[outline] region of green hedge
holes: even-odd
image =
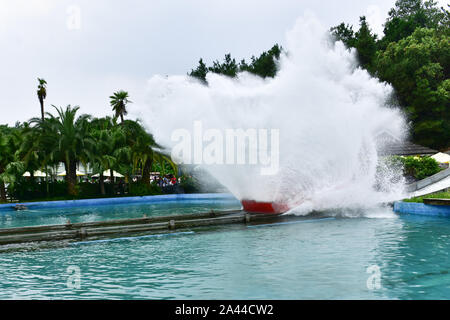
[[[112,185],[108,183],[104,183],[105,191],[105,195],[102,195],[99,183],[94,183],[82,182],[77,184],[78,195],[75,197],[67,195],[67,185],[65,181],[56,181],[48,182],[48,190],[46,181],[41,182],[37,180],[33,181],[23,178],[18,181],[13,185],[8,188],[8,192],[12,197],[21,201],[46,200],[81,199],[105,197],[130,196],[136,196],[157,195],[163,193],[160,187],[155,184],[151,184],[148,186],[139,182],[132,183],[127,186],[116,184],[114,186],[114,192],[111,191]]]
[[[131,183],[129,186],[129,190],[128,195],[131,196],[140,196],[155,195],[162,194],[162,191],[160,187],[153,183],[152,182],[149,186],[143,183],[137,182],[135,183]]]
[[[421,180],[437,173],[441,170],[437,161],[430,157],[418,157],[410,156],[404,157],[394,156],[396,157],[391,157],[389,161],[392,161],[392,164],[399,164],[403,166],[405,176],[410,176],[417,180]]]
[[[48,182],[48,193],[47,190],[47,184],[44,182],[38,182],[37,179],[33,181],[29,179],[22,178],[17,181],[11,186],[8,187],[8,192],[12,197],[21,201],[25,200],[29,200],[45,198],[52,197],[58,198],[67,196],[67,184],[64,182]]]

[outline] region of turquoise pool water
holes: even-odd
[[[189,233],[176,234],[169,236],[78,245],[70,245],[49,249],[26,249],[0,253],[0,299],[446,299],[450,298],[450,222],[448,218],[412,216],[396,216],[386,208],[384,213],[374,218],[359,217],[347,218],[330,213],[330,219],[296,222],[298,223],[256,227],[238,225],[225,227],[194,229]],[[72,286],[70,268],[79,269],[80,288]],[[371,270],[379,270],[379,286],[373,284],[370,277],[378,278],[378,274],[367,273]],[[188,206],[178,210],[191,212],[195,206]],[[93,209],[93,215],[103,214]],[[86,220],[90,214],[85,213]],[[226,207],[226,203],[219,206]]]
[[[241,208],[240,204],[237,200],[229,199],[210,199],[201,199],[201,200],[154,202],[123,203],[111,205],[68,207],[33,209],[22,211],[16,211],[9,209],[0,211],[0,228],[11,228],[27,226],[65,224],[69,218],[72,223],[83,222],[102,221],[116,219],[138,218],[144,215],[151,216],[158,216],[205,212],[212,210],[225,210],[234,209],[238,210]]]

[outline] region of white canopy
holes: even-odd
[[[123,178],[124,176],[121,174],[113,170],[113,177],[119,178]],[[103,172],[103,176],[106,177],[110,177],[110,170],[107,170]],[[91,177],[95,177],[95,178],[100,176],[100,174],[96,174]]]
[[[450,163],[450,155],[447,155],[449,154],[438,152],[440,153],[438,153],[430,157],[434,159],[438,162],[441,163]]]
[[[77,176],[85,176],[86,174],[81,172],[77,170],[76,173]],[[58,176],[66,176],[66,171],[61,172],[63,173],[58,174]]]
[[[45,177],[47,176],[46,173],[43,172],[39,170],[35,171],[34,172],[34,177]],[[28,171],[23,174],[23,177],[31,177],[30,171],[29,173]]]

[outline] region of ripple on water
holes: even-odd
[[[130,241],[106,242],[83,246],[69,246],[52,249],[6,252],[0,254],[0,299],[7,299],[361,299],[447,299],[450,295],[449,255],[450,249],[450,219],[419,219],[406,216],[395,219],[342,218],[311,223],[255,228],[236,226],[220,228],[203,228],[192,234],[161,238],[149,238]],[[373,265],[380,266],[381,288],[377,290],[369,290],[366,285],[370,275],[366,270]],[[67,287],[69,266],[79,266],[81,273],[81,288],[77,290]]]

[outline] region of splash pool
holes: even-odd
[[[55,248],[39,249],[29,247],[0,254],[0,299],[448,299],[450,295],[450,220],[446,217],[396,216],[387,208],[376,215],[367,215],[363,212],[357,217],[345,218],[345,212],[327,214],[329,218],[284,224],[265,225],[257,227],[241,225],[199,228],[172,235],[101,242],[84,245],[65,244]],[[73,219],[91,219],[88,212],[97,217],[113,212],[115,216],[128,217],[131,212],[141,215],[144,207],[116,206],[114,210],[104,207],[104,214],[97,208],[91,208],[79,216],[71,211]],[[237,203],[216,201],[208,204],[187,204],[170,208],[157,205],[159,211],[193,212],[210,207],[233,208]],[[79,270],[79,288],[69,285],[72,268]]]
[[[157,216],[172,215],[205,212],[212,210],[239,210],[241,206],[240,202],[232,196],[228,194],[202,194],[200,195],[178,195],[156,196],[125,198],[101,199],[70,201],[63,201],[32,203],[27,203],[23,204],[29,209],[22,211],[14,211],[14,205],[0,205],[0,228],[12,228],[30,226],[64,224],[68,219],[73,223],[84,222],[103,221],[117,219],[139,218],[144,216]]]

